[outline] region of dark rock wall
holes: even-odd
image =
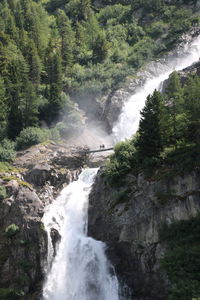
[[[135,177],[130,175],[126,179],[126,184],[122,187],[112,187],[108,186],[106,179],[100,170],[90,196],[89,215],[89,235],[99,240],[105,241],[108,247],[107,253],[114,266],[120,281],[128,285],[132,292],[131,299],[138,300],[163,300],[167,298],[167,292],[169,283],[166,276],[160,268],[159,261],[163,255],[165,250],[165,246],[159,242],[159,230],[164,223],[170,224],[176,220],[186,220],[197,215],[200,210],[200,175],[198,171],[180,176],[154,181],[149,181],[141,176]]]

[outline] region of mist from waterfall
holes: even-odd
[[[130,97],[128,101],[124,105],[122,111],[116,123],[113,128],[112,133],[113,140],[116,142],[121,141],[132,136],[138,129],[139,122],[140,118],[140,112],[145,104],[146,97],[150,94],[152,94],[155,89],[159,90],[162,85],[163,81],[167,79],[172,72],[181,70],[191,65],[199,60],[200,56],[200,37],[196,37],[191,42],[183,45],[178,54],[165,60],[153,63],[153,75],[149,74],[149,77],[145,81],[144,85],[140,87],[136,90],[135,94]]]
[[[63,189],[59,197],[50,205],[47,208],[43,218],[43,222],[48,235],[48,258],[46,270],[47,274],[47,278],[43,290],[43,300],[119,300],[118,282],[113,269],[106,258],[105,251],[105,244],[92,238],[87,237],[88,196],[98,169],[84,169],[78,180],[73,182]],[[55,229],[59,232],[61,239],[57,246],[56,256],[53,258],[54,251],[51,239],[51,229]]]

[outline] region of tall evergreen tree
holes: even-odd
[[[187,141],[191,143],[194,143],[200,145],[200,78],[196,76],[195,78],[190,77],[187,82],[184,88],[184,96],[186,113],[188,120],[188,129],[186,134],[187,136]]]
[[[7,105],[6,92],[3,79],[4,78],[0,77],[0,142],[5,136],[6,138],[7,121],[7,115],[8,109]]]
[[[139,125],[139,129],[138,131],[139,135],[136,144],[138,151],[138,155],[141,162],[145,158],[159,158],[160,154],[163,149],[163,134],[162,136],[163,130],[162,119],[164,102],[161,93],[155,90],[152,96],[150,94],[147,98],[145,106],[141,112],[141,119]]]
[[[60,52],[59,51],[55,53],[50,53],[48,60],[48,66],[47,70],[48,76],[48,85],[49,87],[47,92],[46,93],[46,98],[47,96],[49,102],[47,108],[45,113],[44,111],[44,117],[45,119],[48,123],[49,124],[57,119],[60,111],[63,107],[64,105],[62,100],[61,93],[63,88],[62,75],[62,61]]]
[[[75,34],[72,28],[71,23],[69,19],[62,10],[58,10],[57,16],[57,20],[59,32],[61,37],[61,54],[64,67],[68,66],[68,69],[72,66],[74,58],[75,40]]]
[[[171,144],[173,144],[176,148],[177,146],[177,142],[181,137],[180,138],[181,133],[178,130],[178,115],[183,113],[184,100],[183,95],[183,90],[180,83],[180,79],[178,74],[177,72],[173,72],[169,77],[169,79],[167,87],[165,92],[166,94],[166,105],[168,112],[169,119],[168,119],[170,135],[169,139]]]

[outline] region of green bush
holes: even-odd
[[[15,145],[15,143],[7,139],[3,139],[5,140],[1,141],[0,146],[0,161],[7,162],[11,162],[15,159],[16,155],[16,153],[14,149]]]
[[[33,145],[35,145],[48,140],[51,139],[51,134],[50,130],[33,127],[29,127],[27,128],[22,130],[16,140],[16,149],[18,150],[25,149]]]
[[[7,227],[6,226],[5,232],[6,236],[10,238],[11,237],[12,237],[18,233],[19,231],[19,227],[15,224],[14,223],[12,224]]]
[[[24,296],[24,292],[23,291],[19,291],[9,288],[0,288],[0,299],[4,300],[7,299],[22,299],[20,298]]]
[[[115,147],[114,149],[115,153],[109,157],[111,158],[110,159],[106,166],[105,172],[108,179],[111,184],[116,184],[123,183],[123,178],[128,172],[136,170],[137,166],[137,162],[135,152],[136,154],[136,151],[132,141],[126,140],[128,141],[123,142],[119,142]]]
[[[7,196],[6,190],[4,186],[0,186],[0,200],[2,200],[6,198]]]

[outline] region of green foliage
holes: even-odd
[[[0,200],[2,200],[6,198],[7,196],[6,190],[4,186],[0,186]]]
[[[11,299],[12,296],[12,299],[21,299],[19,298],[24,296],[24,292],[20,290],[20,291],[12,289],[13,288],[0,288],[0,299],[4,300],[5,299]]]
[[[12,224],[7,227],[6,227],[5,231],[5,235],[9,238],[13,237],[14,236],[18,233],[20,229],[19,228],[16,224],[12,223],[14,224]]]
[[[66,100],[69,96],[82,105],[81,98],[90,99],[90,104],[96,98],[111,93],[123,84],[127,76],[132,75],[142,66],[149,61],[160,56],[174,45],[180,35],[199,22],[199,12],[192,13],[191,8],[196,3],[184,1],[184,8],[177,0],[169,4],[162,0],[118,0],[102,1],[103,6],[98,3],[91,3],[91,0],[72,0],[68,1],[58,0],[27,1],[21,0],[14,1],[1,1],[0,6],[0,141],[7,137],[14,140],[22,130],[28,127],[38,127],[44,120],[50,128],[57,122],[63,121],[64,111],[66,116],[71,114],[70,110],[66,110]],[[197,120],[194,120],[187,132],[195,131],[196,140],[200,135],[196,129]],[[59,138],[54,129],[53,135],[55,139]],[[5,150],[1,153],[5,158]],[[67,125],[71,125],[69,120]],[[180,140],[184,140],[181,135]]]
[[[156,158],[160,158],[160,154],[163,149],[162,132],[163,131],[162,124],[162,119],[163,109],[164,105],[162,96],[158,91],[154,91],[153,95],[148,97],[144,108],[141,112],[141,119],[139,125],[139,129],[138,131],[139,135],[136,144],[138,151],[139,160]]]
[[[11,172],[16,171],[16,169],[7,162],[1,162],[0,160],[0,173]]]
[[[15,159],[16,153],[14,149],[15,147],[15,143],[7,139],[5,139],[0,142],[0,161],[5,162],[11,162]]]
[[[174,169],[175,172],[182,173],[193,170],[194,169],[199,168],[200,164],[199,165],[200,153],[199,149],[200,150],[199,146],[191,145],[185,145],[174,150],[174,149],[167,153],[167,154],[164,158],[165,165],[169,166]]]
[[[29,183],[18,178],[18,177],[11,175],[13,176],[2,176],[0,175],[2,179],[3,180],[7,182],[12,181],[10,180],[14,180],[18,182],[19,184],[20,185],[25,187],[32,188],[32,185]]]
[[[108,179],[110,183],[114,185],[117,184],[122,183],[123,181],[124,176],[129,172],[134,169],[137,169],[137,161],[135,157],[135,154],[136,150],[132,142],[127,140],[127,141],[123,142],[119,142],[115,147],[114,149],[115,153],[111,156],[109,161],[106,166],[105,172]]]
[[[50,137],[50,132],[48,129],[44,129],[32,127],[29,127],[21,131],[20,135],[17,137],[16,142],[16,147],[18,150],[27,148],[33,145],[38,144],[45,141],[49,140],[51,136]]]
[[[200,257],[200,216],[198,216],[189,220],[178,221],[170,225],[164,225],[160,231],[160,236],[161,242],[165,242],[167,248],[164,256],[161,260],[161,265],[167,274],[169,279],[172,284],[172,288],[170,289],[169,300],[182,299],[188,300],[190,299],[197,298],[198,299],[200,295]]]

